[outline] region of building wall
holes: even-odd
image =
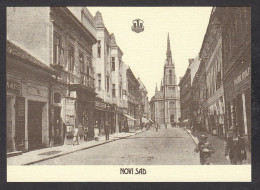
[[[48,38],[52,25],[50,18],[50,7],[7,7],[7,38],[11,41],[17,42],[30,51],[31,54],[47,65],[49,65],[49,43]]]

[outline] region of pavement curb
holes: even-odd
[[[21,165],[30,165],[44,161],[55,158],[63,156],[69,154],[84,150],[105,144],[116,141],[122,139],[132,136],[142,133],[146,131],[147,131],[149,130],[145,130],[143,131],[142,131],[135,133],[132,134],[124,137],[119,137],[115,139],[103,142],[99,144],[88,146],[90,147],[84,147],[77,150],[76,150],[69,152],[63,153],[48,157],[49,158],[45,158],[38,160],[34,161],[24,164]]]
[[[197,138],[192,135],[190,130],[186,129],[186,130],[189,134],[191,137],[193,141],[196,145],[197,147],[198,145],[195,139],[195,138]]]

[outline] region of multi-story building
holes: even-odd
[[[191,75],[190,66],[193,61],[193,59],[189,59],[189,66],[186,71],[184,75],[181,79],[179,83],[180,93],[180,105],[181,117],[181,121],[187,121],[191,119]]]
[[[127,110],[127,101],[123,99],[123,64],[122,59],[123,53],[119,46],[117,45],[115,37],[113,33],[111,35],[111,57],[112,77],[112,95],[113,103],[116,104],[116,121],[115,125],[116,129],[116,132],[121,132],[122,130],[124,119],[124,110]]]
[[[153,118],[151,119],[161,125],[172,125],[177,122],[181,115],[180,112],[179,91],[176,79],[175,69],[175,65],[172,59],[170,44],[169,34],[168,33],[167,45],[166,60],[164,66],[164,70],[163,81],[162,81],[160,90],[159,92],[156,85],[155,95],[152,97],[151,102],[151,109],[153,113],[151,114]]]
[[[126,73],[127,81],[127,96],[128,108],[128,112],[127,116],[125,113],[125,115],[127,118],[128,126],[130,131],[138,129],[140,126],[141,116],[141,94],[139,90],[139,87],[140,85],[137,79],[133,73],[130,67],[129,66]]]
[[[207,29],[200,52],[200,58],[205,65],[207,94],[206,95],[207,102],[206,109],[208,113],[206,119],[206,127],[211,132],[216,135],[222,136],[225,134],[224,125],[224,116],[225,112],[224,103],[223,80],[222,63],[222,40],[221,27],[219,19],[215,15],[215,8],[213,8],[210,17],[209,23]]]
[[[205,63],[203,62],[197,62],[199,65],[198,69],[192,81],[191,92],[190,91],[191,99],[191,123],[193,127],[194,130],[199,130],[204,131],[208,130],[207,125],[206,125],[208,113],[207,112],[207,104],[206,99],[207,101],[206,90],[206,78]]]
[[[213,9],[216,11],[214,13],[219,20],[222,29],[223,49],[222,47],[223,55],[222,53],[223,61],[223,82],[224,86],[225,102],[227,114],[226,122],[227,130],[232,126],[236,127],[238,130],[240,135],[248,136],[249,147],[250,149],[251,129],[251,11],[250,7],[234,7],[222,8],[218,7]]]
[[[52,81],[47,90],[42,89],[41,85],[30,85],[30,91],[28,86],[28,92],[35,94],[40,98],[42,97],[40,92],[44,90],[44,94],[49,92],[48,111],[50,117],[46,120],[39,115],[37,119],[32,120],[32,125],[37,120],[41,120],[48,123],[42,134],[42,139],[52,145],[63,144],[67,136],[71,135],[75,126],[80,126],[80,134],[83,134],[84,128],[88,130],[88,136],[92,138],[94,134],[93,125],[93,115],[95,91],[94,90],[94,72],[92,62],[92,45],[96,43],[95,28],[92,24],[91,18],[87,9],[79,7],[75,8],[61,7],[16,7],[7,9],[7,35],[9,40],[20,44],[45,65],[50,66],[56,71],[55,80]],[[25,136],[32,134],[31,129],[27,128],[28,122],[25,117]],[[27,137],[24,144],[26,150],[31,149]],[[35,108],[40,102],[36,99],[30,105]],[[40,145],[35,148],[39,148],[41,143],[37,143]]]
[[[95,72],[96,84],[96,93],[98,94],[98,98],[95,103],[96,110],[95,119],[99,124],[98,124],[101,128],[101,132],[105,131],[104,130],[105,121],[108,121],[111,127],[111,133],[114,133],[116,130],[116,102],[115,97],[113,100],[113,94],[115,91],[115,87],[112,82],[112,73],[115,71],[112,71],[111,46],[111,37],[108,31],[103,22],[102,14],[98,11],[94,17],[95,24],[97,31],[96,35],[97,37],[97,43],[93,47],[93,55],[96,59],[95,64],[95,68],[96,74]],[[102,110],[99,108],[102,107]]]
[[[150,116],[148,115],[150,115],[149,111],[150,113],[149,103],[147,94],[148,94],[147,90],[145,86],[139,77],[138,76],[138,81],[140,85],[139,88],[140,94],[141,92],[141,111],[142,115],[145,119],[146,123],[147,122]]]

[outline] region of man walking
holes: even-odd
[[[105,130],[106,140],[110,140],[109,139],[110,125],[108,121],[106,121],[105,126]]]
[[[234,127],[232,127],[229,129],[227,141],[225,147],[225,155],[227,160],[230,160],[230,164],[235,165],[241,165],[243,160],[246,160],[247,158],[247,154],[245,146],[245,144],[242,138],[238,136],[238,133],[236,128]]]

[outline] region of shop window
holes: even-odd
[[[68,63],[69,61],[68,66],[68,70],[73,72],[74,70],[74,47],[70,46],[69,45],[68,54]]]
[[[116,97],[116,93],[115,84],[113,84],[112,87],[112,96],[115,97]]]
[[[61,103],[61,94],[57,92],[55,92],[54,95],[54,103]]]
[[[97,47],[98,58],[101,58],[101,42],[102,41],[98,40]]]
[[[115,57],[112,57],[112,71],[115,71]]]

